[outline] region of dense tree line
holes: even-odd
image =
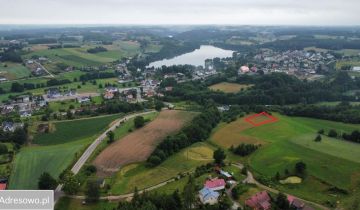
[[[94,72],[92,73],[87,73],[83,75],[80,76],[80,81],[87,81],[96,79],[100,79],[116,77],[116,74],[112,72]]]
[[[55,38],[37,38],[33,39],[29,39],[27,40],[29,44],[50,44],[57,43],[57,39]]]
[[[360,107],[358,106],[328,106],[306,105],[297,105],[295,106],[288,106],[280,107],[281,112],[284,114],[291,116],[298,116],[307,117],[337,121],[348,123],[356,123],[354,124],[360,123]]]
[[[23,61],[21,57],[21,55],[19,51],[15,49],[11,48],[6,50],[2,53],[0,53],[0,61],[4,62],[7,61],[18,63],[22,63]]]
[[[318,39],[313,36],[309,35],[303,35],[287,40],[278,40],[273,42],[269,42],[262,45],[262,47],[269,48],[282,51],[291,50],[302,50],[307,47],[314,47],[328,49],[332,50],[351,49],[360,49],[360,42],[359,42],[355,40],[335,39]]]
[[[108,50],[104,47],[100,46],[97,47],[88,49],[87,52],[90,53],[95,54],[101,52],[105,52]]]
[[[236,147],[231,147],[230,150],[234,153],[243,157],[248,155],[256,151],[259,147],[259,145],[249,144],[245,144],[243,143],[241,144]]]
[[[196,142],[202,141],[206,140],[209,136],[212,129],[216,126],[220,119],[220,114],[215,106],[210,106],[204,111],[193,119],[189,125],[185,127],[182,131],[175,135],[169,136],[161,143],[157,146],[155,150],[147,160],[150,166],[154,166],[158,165],[165,160],[170,156],[175,153],[184,148]]]
[[[342,138],[345,140],[354,142],[359,143],[360,143],[360,132],[357,130],[353,131],[353,132],[349,134],[345,133],[342,134]]]
[[[131,104],[123,101],[117,100],[108,100],[110,101],[105,101],[97,110],[98,113],[105,113],[109,114],[120,113],[126,113],[130,112],[143,110],[146,106],[145,107],[141,104],[137,103],[135,104]]]
[[[71,83],[71,81],[67,79],[51,79],[46,82],[46,83],[48,87],[53,86],[55,86],[67,84]]]

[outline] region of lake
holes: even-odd
[[[200,48],[188,53],[183,54],[170,59],[165,59],[158,61],[153,62],[149,64],[149,67],[153,67],[157,68],[162,66],[183,65],[187,64],[197,66],[204,66],[205,64],[205,60],[210,58],[211,59],[218,57],[221,58],[232,57],[232,55],[234,51],[229,50],[225,50],[220,48],[209,45],[201,45]]]

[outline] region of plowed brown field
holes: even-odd
[[[105,176],[110,175],[118,170],[122,166],[132,163],[144,161],[148,158],[155,148],[158,143],[162,141],[165,137],[178,131],[195,116],[195,112],[191,112],[172,110],[167,110],[161,112],[157,118],[142,128],[136,130],[119,140],[110,145],[97,156],[93,163],[97,168],[99,176]]]

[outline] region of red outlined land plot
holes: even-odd
[[[272,123],[278,121],[278,118],[275,117],[265,112],[260,112],[262,113],[255,114],[245,118],[244,120],[249,123],[253,125],[254,126],[260,126],[265,124]]]

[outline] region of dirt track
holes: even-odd
[[[94,165],[97,167],[99,176],[107,176],[117,171],[120,167],[131,163],[145,161],[153,151],[158,143],[163,140],[167,136],[178,131],[183,127],[185,123],[192,119],[193,114],[188,112],[171,110],[165,110],[167,111],[162,111],[156,119],[145,126],[131,133],[107,147],[105,150],[100,153],[94,161]]]

